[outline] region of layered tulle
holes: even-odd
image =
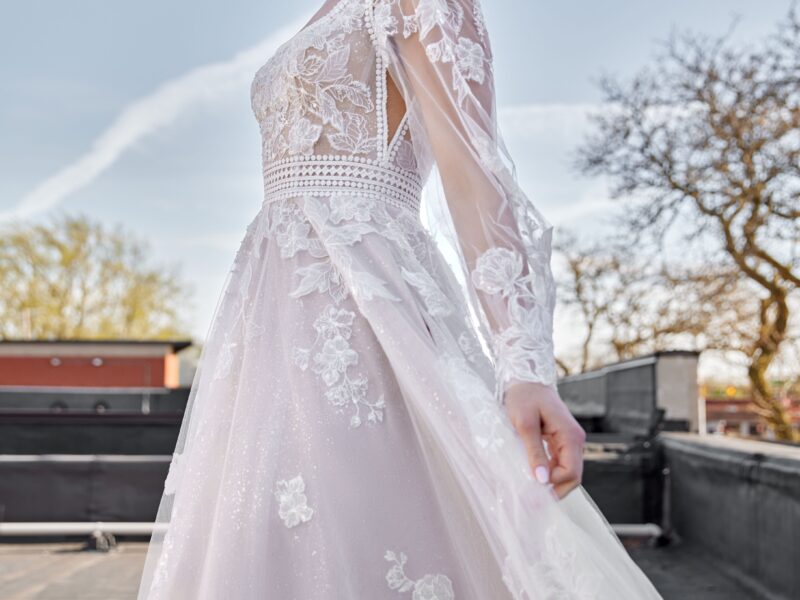
[[[160,506],[140,590],[140,598],[376,598],[396,595],[387,582],[402,571],[409,581],[448,579],[459,598],[503,598],[501,575],[467,505],[440,494],[441,474],[418,439],[404,390],[398,383],[382,345],[398,326],[408,334],[408,348],[432,349],[430,340],[413,336],[426,331],[414,289],[404,281],[398,247],[415,248],[429,266],[434,250],[412,212],[341,197],[334,207],[360,206],[359,221],[340,221],[342,229],[357,223],[362,232],[375,221],[395,230],[397,245],[376,234],[363,234],[357,256],[332,258],[304,210],[310,210],[317,220],[330,216],[330,198],[288,199],[265,205],[250,226],[238,252],[209,332]],[[364,318],[357,303],[381,295],[393,308],[388,331]],[[330,394],[346,381],[351,393]],[[327,273],[310,287],[309,273]],[[353,287],[351,280],[369,272],[370,277]],[[348,262],[347,269],[334,264],[335,260]],[[441,387],[432,381],[430,393]]]
[[[578,492],[562,503],[531,478],[525,455],[492,391],[494,373],[470,327],[471,320],[436,246],[413,212],[357,197],[309,197],[269,202],[252,223],[239,250],[209,333],[160,507],[140,593],[141,598],[389,598],[401,593],[390,586],[403,572],[409,581],[448,581],[454,595],[435,598],[647,598],[655,595],[591,504]],[[357,391],[337,395],[329,393],[345,382]]]

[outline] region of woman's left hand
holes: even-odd
[[[563,498],[581,484],[583,469],[583,450],[586,436],[584,431],[571,414],[555,389],[542,384],[530,382],[519,382],[508,388],[505,393],[505,405],[510,419],[526,447],[531,468],[536,479],[542,484],[552,484],[554,491],[559,498]],[[550,456],[545,451],[544,441]]]

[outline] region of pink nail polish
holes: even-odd
[[[549,473],[548,469],[544,466],[536,466],[535,472],[535,476],[538,482],[542,484],[547,484],[549,481]]]

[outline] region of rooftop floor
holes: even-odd
[[[144,563],[147,542],[123,541],[110,552],[85,551],[82,543],[0,543],[0,598],[7,600],[37,599],[42,600],[126,600],[135,598],[140,575]],[[630,549],[633,557],[651,579],[666,600],[755,600],[753,594],[738,587],[710,564],[709,557],[700,552],[682,546],[655,548],[644,547]]]
[[[635,561],[648,576],[665,600],[758,600],[758,596],[751,591],[740,586],[716,566],[713,560],[707,553],[684,546],[670,547],[642,547],[629,550]]]

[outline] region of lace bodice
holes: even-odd
[[[290,193],[289,175],[300,173],[310,185],[326,180],[325,188],[332,178],[343,187],[358,188],[377,186],[373,190],[412,202],[419,192],[420,179],[406,114],[390,132],[387,111],[388,99],[387,70],[377,49],[371,4],[362,0],[339,0],[326,13],[314,20],[280,48],[257,72],[251,85],[251,104],[261,131],[266,193],[273,195]]]

